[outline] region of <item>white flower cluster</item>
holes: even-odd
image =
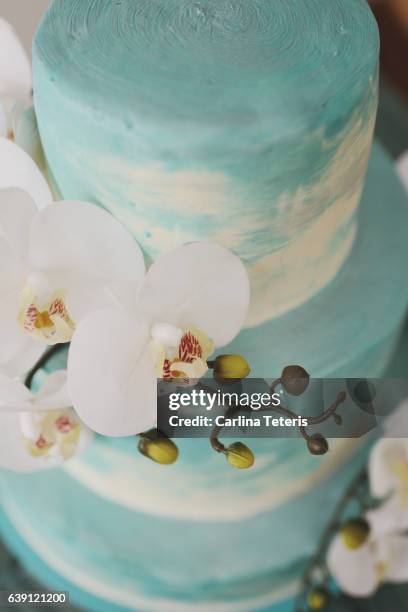
[[[230,342],[239,332],[246,318],[249,302],[249,281],[242,262],[227,250],[213,243],[195,243],[182,246],[158,259],[146,272],[143,254],[131,235],[109,214],[93,204],[79,201],[53,201],[53,196],[44,174],[26,152],[41,152],[38,132],[29,125],[30,111],[16,117],[16,100],[24,100],[31,92],[31,77],[28,61],[20,44],[8,24],[0,20],[0,258],[0,417],[3,436],[0,451],[0,465],[22,471],[53,467],[87,447],[92,437],[92,431],[111,436],[134,435],[154,426],[156,418],[156,380],[200,378],[207,370],[207,359],[214,349]],[[70,342],[67,370],[50,375],[37,395],[33,395],[20,380],[38,360],[46,346]]]
[[[366,512],[364,517],[367,527],[367,535],[352,545],[339,533],[332,542],[327,558],[328,568],[343,592],[355,597],[369,597],[385,582],[404,583],[408,581],[408,438],[396,437],[407,430],[408,420],[408,402],[405,401],[387,421],[385,436],[376,442],[371,451],[368,467],[370,490],[372,496],[380,501],[379,506]]]

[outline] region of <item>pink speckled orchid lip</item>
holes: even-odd
[[[70,341],[75,330],[75,324],[69,314],[65,301],[65,291],[56,291],[47,298],[45,303],[39,302],[37,292],[28,288],[23,294],[22,299],[22,304],[20,309],[19,320],[25,332],[49,344],[64,343]]]
[[[2,443],[0,447],[0,466],[17,471],[26,472],[58,466],[68,459],[84,451],[91,443],[93,434],[80,420],[71,406],[71,402],[67,391],[65,371],[57,371],[48,376],[37,394],[33,394],[18,380],[0,374],[0,410],[2,433]]]
[[[151,354],[155,364],[157,377],[167,382],[178,381],[179,384],[190,384],[190,379],[200,379],[208,370],[207,360],[214,351],[214,343],[202,332],[195,328],[180,329],[176,327],[164,324],[154,324],[151,330],[151,335],[153,339],[150,343]]]

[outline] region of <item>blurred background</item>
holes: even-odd
[[[377,137],[389,152],[394,159],[400,158],[403,153],[408,151],[408,0],[370,0],[370,4],[379,24],[382,42],[381,61],[381,85],[380,106],[377,127]],[[0,0],[0,15],[11,22],[30,53],[32,39],[40,19],[49,4],[49,0]],[[0,541],[0,590],[22,590],[34,591],[39,588],[23,571],[16,560],[12,558]],[[388,591],[390,587],[385,587],[378,592],[374,600],[359,602],[348,600],[341,602],[337,612],[372,612],[389,609],[390,594]],[[399,612],[405,609],[403,602],[408,600],[408,586],[403,586],[404,593],[399,593],[401,609],[393,598],[396,607],[392,612]],[[405,166],[407,184],[408,186],[408,154]],[[20,608],[27,610],[27,605]],[[19,606],[13,607],[18,610]]]

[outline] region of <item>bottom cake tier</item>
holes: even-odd
[[[90,611],[159,610],[169,611],[208,610],[233,611],[262,610],[291,611],[291,599],[309,556],[313,553],[320,534],[349,481],[365,460],[369,443],[358,440],[331,440],[331,450],[324,458],[309,455],[302,439],[259,439],[249,441],[256,458],[254,469],[236,472],[211,450],[207,439],[179,440],[180,460],[170,468],[153,464],[137,453],[135,439],[116,440],[99,438],[84,455],[68,463],[66,468],[28,475],[18,475],[3,471],[0,476],[3,509],[0,526],[4,538],[33,575],[50,588],[70,591],[72,602]],[[374,148],[361,210],[359,233],[351,256],[336,279],[308,303],[260,327],[244,331],[229,350],[246,355],[255,376],[278,376],[284,364],[300,363],[315,377],[357,377],[402,376],[407,350],[404,341],[396,352],[408,301],[408,289],[405,282],[408,245],[404,234],[408,225],[408,208],[405,194],[388,159],[378,146]]]

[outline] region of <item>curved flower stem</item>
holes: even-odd
[[[216,452],[225,454],[226,450],[226,448],[224,444],[218,439],[218,436],[220,432],[216,431],[215,427],[211,434],[210,439],[210,443],[212,447]],[[221,427],[218,429],[222,429]]]
[[[27,388],[30,389],[32,384],[33,379],[37,372],[44,367],[53,356],[57,354],[65,348],[66,344],[56,344],[45,351],[38,361],[28,373],[25,379],[24,383]]]
[[[295,612],[306,612],[308,608],[306,603],[309,590],[313,583],[313,574],[316,569],[322,570],[326,577],[328,574],[325,562],[326,554],[333,537],[340,526],[341,519],[350,501],[356,498],[367,481],[367,471],[365,466],[351,482],[346,491],[338,503],[332,516],[321,536],[315,553],[311,557],[306,567],[301,583],[299,593],[295,602]]]
[[[346,398],[346,393],[343,391],[338,394],[336,399],[330,407],[317,417],[305,417],[308,421],[308,426],[318,424],[324,422],[334,415],[340,404],[344,402]],[[218,437],[221,433],[224,427],[215,425],[213,429],[210,438],[211,446],[218,452],[225,452],[225,446],[219,441]],[[270,411],[279,413],[292,419],[296,419],[299,415],[281,405],[277,406],[271,406],[263,407],[255,412],[261,412]],[[226,411],[226,416],[229,416],[229,411],[233,412],[237,410],[241,410],[244,412],[254,412],[252,409],[244,407],[240,408],[233,406]],[[299,426],[299,431],[301,435],[306,441],[310,439],[310,436],[307,432],[305,426]],[[280,379],[277,379],[270,388],[273,389],[280,383]]]
[[[316,417],[305,417],[308,422],[308,426],[316,425],[324,422],[332,416],[336,418],[336,422],[341,422],[340,417],[336,417],[336,411],[341,403],[345,402],[347,395],[345,391],[341,391],[337,396],[336,400],[331,405],[331,406]],[[212,430],[210,437],[210,443],[215,452],[226,453],[226,448],[219,439],[219,436],[223,430],[224,426],[215,425]],[[300,416],[284,406],[281,405],[277,406],[265,406],[255,411],[257,412],[268,411],[278,413],[292,419],[296,419]],[[226,411],[225,416],[229,416],[233,411],[253,412],[253,409],[244,407],[230,406]],[[272,382],[269,388],[271,396],[275,392],[277,387],[284,382],[281,376]],[[300,434],[304,440],[308,441],[312,438],[308,433],[305,426],[299,426],[298,429]],[[211,370],[214,366],[214,361],[207,361],[207,365]]]
[[[225,454],[227,450],[224,444],[220,441],[218,437],[221,433],[224,428],[224,425],[214,425],[210,437],[210,443],[213,449],[217,452]],[[234,406],[230,406],[227,410],[225,414],[226,417],[232,417],[235,412],[239,412],[240,408],[235,405]]]
[[[276,390],[277,386],[281,384],[282,382],[282,378],[279,378],[274,381],[273,382],[270,386],[270,391],[272,395]]]
[[[306,417],[309,425],[315,425],[321,423],[325,421],[333,415],[334,415],[336,411],[340,404],[344,403],[346,399],[347,395],[345,391],[341,391],[338,395],[336,399],[330,407],[320,415],[317,417]]]

